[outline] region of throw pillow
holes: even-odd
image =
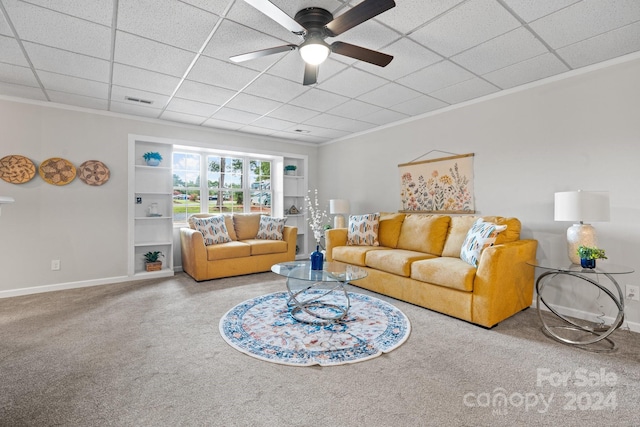
[[[500,226],[489,222],[484,222],[482,218],[479,218],[472,226],[469,230],[461,248],[460,258],[464,261],[475,267],[478,266],[481,253],[483,249],[493,245],[499,233],[506,230],[507,226],[501,225]]]
[[[201,232],[204,238],[204,242],[206,246],[223,243],[230,242],[231,240],[225,224],[225,219],[223,215],[218,215],[205,218],[193,218],[193,223],[197,231]]]
[[[373,213],[372,214],[356,215],[350,215],[349,220],[347,240],[347,245],[374,246],[379,246],[378,235],[380,213]]]
[[[286,218],[277,218],[263,215],[260,219],[259,228],[258,232],[256,235],[256,239],[267,240],[283,240],[283,234]]]

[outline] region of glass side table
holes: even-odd
[[[607,337],[623,324],[624,316],[624,295],[614,276],[621,274],[629,274],[634,272],[633,268],[599,261],[595,269],[583,269],[580,265],[572,264],[565,266],[554,265],[547,261],[537,260],[529,265],[545,270],[536,281],[537,305],[537,312],[542,324],[542,329],[545,335],[565,344],[580,346],[585,346],[605,340],[609,347],[606,351],[613,351],[616,347],[615,343]],[[551,285],[552,281],[560,276],[568,276],[577,278],[595,287],[613,302],[617,310],[615,320],[609,325],[592,325],[580,323],[578,319],[560,313],[557,307],[545,301],[545,287]],[[542,315],[542,309],[543,305],[563,323],[559,326],[550,324],[550,319]],[[599,279],[600,274],[605,277],[615,286],[615,292],[600,284]],[[565,331],[570,331],[579,337],[570,336]]]

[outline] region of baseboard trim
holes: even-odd
[[[34,294],[56,291],[103,285],[119,283],[128,281],[139,280],[139,278],[135,279],[128,276],[118,276],[114,277],[105,278],[83,281],[71,282],[47,285],[32,287],[15,289],[3,291],[0,291],[0,298],[6,298]]]

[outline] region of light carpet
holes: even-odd
[[[313,365],[328,366],[359,362],[377,357],[398,347],[408,339],[410,331],[410,323],[406,316],[394,306],[377,298],[357,293],[349,293],[351,305],[346,317],[336,322],[321,323],[308,314],[303,312],[302,322],[293,318],[288,302],[289,296],[287,292],[278,292],[248,300],[234,307],[221,318],[219,329],[226,342],[236,349],[255,358],[276,363],[298,366],[309,366]],[[331,294],[323,297],[323,304],[340,304],[342,300],[336,300]],[[312,293],[323,295],[324,291],[316,290],[307,293],[307,297]],[[310,311],[318,311],[319,307],[313,307]]]

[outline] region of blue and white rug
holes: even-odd
[[[410,323],[407,317],[398,309],[392,305],[374,297],[350,292],[351,306],[346,317],[342,321],[323,324],[312,324],[300,322],[293,318],[287,305],[288,292],[279,292],[248,300],[234,307],[221,318],[219,328],[224,339],[234,348],[253,357],[275,363],[300,366],[320,365],[327,366],[358,362],[370,359],[391,351],[400,346],[408,338],[410,331]],[[343,301],[335,301],[339,304]]]

